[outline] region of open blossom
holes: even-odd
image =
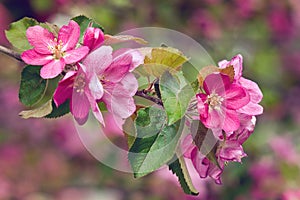
[[[263,108],[262,106],[258,104],[262,99],[263,95],[260,89],[256,83],[250,80],[243,77],[242,78],[243,62],[243,57],[239,54],[238,54],[229,61],[225,60],[219,62],[218,64],[221,69],[223,69],[229,66],[233,66],[235,75],[234,76],[234,82],[240,85],[246,90],[250,97],[250,99],[249,103],[238,110],[238,112],[243,113],[249,115],[259,115],[263,113]]]
[[[236,110],[238,110],[250,102],[248,94],[243,87],[235,83],[231,83],[229,76],[219,73],[215,73],[207,76],[204,81],[203,88],[206,93],[201,93],[197,94],[198,105],[197,105],[200,116],[201,121],[207,128],[216,129],[220,128],[227,132],[234,131],[238,129],[240,125],[240,121]]]
[[[29,42],[34,48],[23,52],[21,55],[22,58],[25,63],[33,65],[42,65],[40,73],[41,77],[45,79],[53,78],[59,75],[63,71],[66,64],[72,64],[78,62],[88,54],[89,48],[85,46],[82,46],[76,49],[77,44],[80,36],[80,27],[76,22],[71,20],[68,25],[63,26],[58,33],[58,37],[56,38],[53,33],[42,27],[37,25],[27,29],[26,35]]]
[[[71,99],[71,112],[79,124],[82,124],[86,122],[90,108],[96,118],[100,123],[104,124],[103,118],[98,106],[97,102],[101,101],[104,102],[109,112],[120,118],[128,118],[135,110],[135,104],[133,98],[137,90],[138,86],[137,80],[131,72],[136,67],[143,62],[143,57],[136,57],[137,53],[132,53],[134,50],[123,51],[121,50],[114,52],[110,46],[101,46],[86,57],[80,65],[80,69],[76,72],[69,72],[64,79],[60,81],[57,89],[54,94],[54,101],[58,107],[61,104],[67,99]]]

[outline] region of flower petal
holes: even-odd
[[[38,53],[33,49],[29,49],[31,50],[24,51],[21,55],[22,60],[26,63],[28,64],[35,65],[44,65],[48,63],[52,60],[53,60],[53,56],[51,55],[42,54]]]
[[[87,89],[85,89],[85,93],[88,100],[90,104],[91,109],[93,113],[93,114],[98,121],[104,126],[105,126],[105,125],[104,121],[103,116],[98,106],[96,99],[94,98],[94,94],[92,94],[92,91]],[[102,89],[102,95],[103,93],[103,87]],[[102,88],[102,85],[101,86]]]
[[[54,35],[46,29],[41,27],[41,26],[36,25],[36,26],[29,27],[26,32],[26,35],[29,42],[34,48],[38,53],[43,54],[52,54],[48,47],[56,45],[56,44],[54,41]]]
[[[203,84],[204,89],[207,94],[217,93],[219,96],[223,96],[223,95],[228,88],[229,88],[231,84],[229,76],[219,73],[214,73],[207,76],[206,77]]]
[[[57,76],[63,71],[65,64],[64,60],[62,59],[58,60],[54,60],[47,64],[42,67],[40,73],[41,77],[45,79],[49,79],[53,78]]]
[[[198,173],[201,178],[206,178],[208,174],[209,164],[209,160],[202,155],[198,150],[199,149],[195,148],[194,149],[191,153],[191,159],[194,166],[194,167]]]
[[[103,94],[104,94],[103,87],[96,74],[94,74],[91,79],[89,83],[89,89],[94,100],[95,101],[102,98]]]
[[[136,109],[136,107],[133,99],[120,84],[118,84],[114,87],[109,89],[107,88],[104,89],[106,90],[103,96],[103,100],[105,103],[107,107],[108,111],[119,117],[124,118],[131,116]]]
[[[241,77],[242,76],[243,64],[243,57],[239,54],[235,56],[229,61],[225,60],[219,62],[218,65],[221,69],[223,69],[227,67],[232,65],[234,69],[235,74],[234,79],[238,81]]]
[[[89,51],[89,48],[85,46],[81,46],[83,47],[80,47],[76,49],[67,51],[65,54],[64,59],[66,64],[71,64],[79,61],[87,55]]]
[[[62,41],[63,45],[62,51],[67,51],[71,49],[74,49],[79,40],[80,34],[80,28],[78,24],[75,21],[71,20],[70,21],[68,25],[66,25],[62,26],[58,34],[58,41]]]
[[[224,120],[222,124],[222,129],[226,132],[231,132],[237,130],[240,126],[240,121],[236,112],[237,111],[227,109],[226,112],[226,116],[225,114]]]
[[[76,121],[81,125],[85,123],[87,121],[90,107],[90,103],[84,92],[80,91],[76,91],[74,88],[73,93],[70,106],[71,106],[71,112],[73,115]]]
[[[226,95],[224,96],[225,100],[225,105],[227,108],[235,110],[241,108],[246,105],[250,102],[250,98],[248,94],[244,88],[236,84],[232,84],[230,88],[227,90],[226,91]]]
[[[112,63],[107,67],[103,73],[104,77],[111,82],[116,83],[120,82],[123,77],[129,72],[129,70],[131,63],[132,58],[130,54],[124,54],[126,55],[122,55],[114,59]]]
[[[54,103],[55,103],[57,107],[66,101],[66,100],[71,98],[72,96],[74,80],[75,78],[76,72],[70,71],[65,76],[58,84],[58,86],[55,91],[53,97]]]
[[[86,72],[89,74],[94,73],[98,74],[102,74],[105,69],[112,63],[112,51],[113,51],[112,47],[108,46],[101,46],[101,47],[92,52],[83,60],[83,64],[86,66],[87,66],[88,71]]]
[[[220,150],[219,153],[219,157],[224,160],[226,161],[230,161],[241,162],[241,158],[245,157],[246,155],[246,154],[243,149],[242,145],[237,141],[231,141],[227,140]]]
[[[238,112],[243,113],[249,115],[259,115],[263,113],[263,107],[260,105],[256,103],[250,102],[248,104],[237,110]]]
[[[134,75],[131,73],[127,73],[124,77],[120,82],[120,83],[127,92],[128,92],[130,96],[134,96],[138,89],[138,82]]]
[[[193,144],[193,138],[192,134],[188,134],[183,140],[181,143],[181,152],[182,152],[184,157],[189,158],[191,158],[191,154],[194,149],[194,148],[198,148]]]
[[[255,103],[259,103],[262,99],[263,97],[263,95],[260,89],[256,83],[248,79],[246,79],[242,77],[239,81],[242,86],[247,89],[248,93],[249,93],[251,102]]]

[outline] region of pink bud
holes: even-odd
[[[99,47],[103,43],[104,39],[104,34],[100,28],[88,27],[85,32],[83,39],[83,43],[85,47],[86,46],[90,48],[90,51],[92,51]]]

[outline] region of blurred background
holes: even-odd
[[[147,1],[131,0],[0,0],[0,44],[10,47],[4,35],[4,30],[8,28],[10,23],[26,16],[35,18],[39,21],[55,22],[60,25],[66,23],[70,17],[83,14],[92,18],[105,28],[106,33],[115,34],[135,27],[154,26],[174,29],[190,36],[201,43],[216,62],[223,59],[229,59],[240,52],[244,58],[244,76],[257,82],[263,91],[264,97],[262,104],[265,110],[263,115],[258,117],[257,125],[255,131],[244,145],[248,157],[244,158],[242,164],[232,162],[226,166],[223,175],[223,186],[218,186],[210,179],[198,182],[196,187],[201,189],[198,197],[185,196],[175,179],[167,169],[149,175],[141,179],[134,179],[132,175],[116,171],[100,163],[87,152],[81,143],[75,130],[72,119],[68,116],[55,120],[41,119],[24,120],[17,115],[23,108],[18,99],[18,89],[22,65],[8,56],[0,55],[0,199],[48,200],[53,199],[92,200],[96,199],[119,200],[165,200],[200,199],[211,200],[284,199],[300,199],[300,53],[300,0],[294,0],[151,0]]]

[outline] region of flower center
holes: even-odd
[[[82,74],[78,76],[77,77],[74,83],[74,87],[75,91],[81,94],[84,92],[84,88],[86,83],[85,82],[85,78],[83,74]]]
[[[224,99],[225,98],[223,98],[217,94],[215,93],[211,93],[213,94],[208,95],[207,100],[207,102],[211,108],[216,109],[220,109],[220,107]]]
[[[63,46],[63,42],[61,40],[58,42],[57,42],[57,38],[55,38],[54,41],[54,43],[56,43],[54,46],[49,45],[48,48],[52,53],[55,60],[56,58],[57,60],[61,58],[62,56],[63,58],[64,52],[62,50]]]

